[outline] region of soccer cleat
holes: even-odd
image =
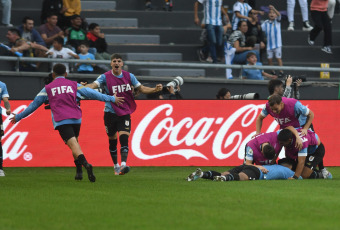
[[[128,166],[121,166],[120,168],[119,175],[124,175],[130,171],[130,167]]]
[[[83,177],[82,172],[77,172],[75,177],[76,178],[74,179],[79,181],[83,179]]]
[[[326,179],[332,179],[332,174],[325,168],[321,170],[322,174],[325,180]]]
[[[120,171],[120,166],[114,166],[114,169],[115,175],[119,175]]]
[[[310,46],[313,46],[314,45],[314,41],[310,40],[310,36],[308,36],[308,40],[307,41]]]
[[[214,181],[226,181],[226,177],[224,176],[214,176]]]
[[[331,50],[330,46],[323,46],[325,47],[321,48],[321,50],[329,54],[332,54],[332,50]]]
[[[294,31],[294,22],[292,21],[293,22],[289,22],[289,25],[287,29],[289,31]]]
[[[96,178],[94,174],[93,173],[93,168],[91,164],[87,164],[85,167],[87,171],[88,177],[88,178],[91,182],[95,182],[96,180]]]
[[[310,31],[314,28],[309,24],[309,21],[305,21],[304,23],[303,21],[303,26],[302,30],[305,31]]]
[[[1,169],[0,170],[0,176],[4,177],[5,175],[4,171]]]
[[[203,175],[203,171],[199,168],[197,168],[195,172],[191,173],[187,178],[188,181],[194,181],[202,177]]]

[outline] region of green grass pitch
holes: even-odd
[[[193,182],[187,182],[186,177],[197,167],[132,167],[130,173],[123,176],[115,176],[112,168],[95,167],[94,171],[98,181],[90,183],[85,172],[83,182],[74,181],[75,168],[5,168],[6,177],[0,178],[0,230],[14,230],[88,229],[101,230],[108,229],[112,230],[121,229],[127,230],[142,229],[149,230],[176,229],[195,230],[202,229],[206,230],[221,229],[320,229],[340,229],[340,167],[328,167],[334,179],[330,180],[301,180],[216,182],[201,179]],[[218,171],[224,171],[230,168],[214,167],[202,167],[203,170],[212,169]]]

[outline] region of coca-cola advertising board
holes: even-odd
[[[243,163],[245,145],[255,133],[256,118],[261,111],[266,101],[262,100],[163,100],[156,101],[139,100],[137,104],[137,110],[133,113],[131,121],[132,131],[129,140],[129,149],[128,165],[133,166],[234,166]],[[68,147],[64,144],[58,132],[53,129],[51,118],[51,112],[42,106],[28,117],[13,125],[3,108],[2,112],[5,135],[2,139],[4,167],[33,167],[74,166],[72,154]],[[79,143],[89,162],[96,166],[113,166],[109,151],[108,139],[105,130],[103,118],[103,111],[104,103],[96,101],[82,101],[81,106],[83,114]],[[340,113],[340,101],[334,100],[324,101],[306,100],[301,102],[313,111],[315,115],[313,123],[316,132],[325,146],[326,152],[324,162],[326,166],[340,166],[340,158],[337,152],[337,143],[340,124],[338,117]],[[20,113],[32,102],[27,100],[17,101],[11,100],[12,113]],[[270,132],[278,130],[278,124],[269,116],[263,121],[262,132]],[[279,157],[284,157],[283,150]]]

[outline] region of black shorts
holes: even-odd
[[[325,154],[325,148],[323,144],[321,143],[313,154],[308,154],[305,161],[305,166],[311,169],[315,168],[318,164],[322,162]]]
[[[67,125],[63,125],[56,127],[56,130],[58,130],[61,137],[65,143],[66,144],[68,140],[74,137],[78,138],[80,130],[80,124],[65,124]]]
[[[259,180],[260,176],[260,171],[257,167],[250,165],[242,165],[235,167],[228,171],[229,173],[234,174],[245,173],[249,178],[249,180]]]
[[[0,137],[4,136],[4,132],[3,123],[2,115],[0,113]]]
[[[104,123],[107,135],[110,137],[110,136],[114,136],[117,132],[121,131],[125,131],[130,133],[131,129],[131,118],[129,114],[127,115],[119,116],[113,113],[107,112],[105,112],[104,115]]]

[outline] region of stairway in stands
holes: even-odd
[[[120,53],[128,60],[183,62],[200,63],[197,56],[197,49],[201,46],[200,37],[201,29],[193,23],[193,5],[196,0],[174,0],[173,12],[162,11],[163,0],[152,0],[156,8],[152,11],[144,11],[144,0],[118,0],[112,1],[102,0],[98,1],[82,0],[82,16],[87,18],[88,23],[95,22],[100,24],[109,44],[109,53]],[[283,59],[284,65],[289,66],[319,67],[321,63],[329,63],[331,67],[339,67],[340,53],[340,17],[337,13],[333,20],[333,55],[327,54],[321,51],[323,36],[322,31],[316,42],[315,46],[311,47],[307,44],[308,32],[302,31],[302,26],[300,10],[297,2],[295,12],[296,31],[287,31],[287,21],[282,21]],[[129,66],[129,70],[139,76],[173,76],[180,75],[184,76],[212,78],[213,77],[224,78],[225,69],[197,68],[178,68]],[[35,19],[37,27],[40,21],[40,12],[42,0],[30,1],[28,6],[26,0],[12,1],[12,24],[19,25],[23,16],[29,16]],[[257,0],[257,8],[263,5],[273,4],[279,10],[286,10],[286,1]],[[310,78],[318,78],[320,73],[287,72],[296,75],[306,75]],[[1,29],[1,41],[5,40],[6,30]],[[224,1],[224,5],[228,5],[231,10],[234,1]],[[332,73],[331,77],[337,75]],[[202,18],[202,12],[199,17]]]

